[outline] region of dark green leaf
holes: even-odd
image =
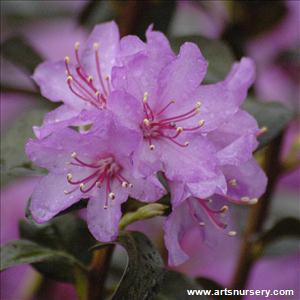
[[[300,220],[290,217],[288,217],[281,220],[275,224],[272,228],[267,231],[259,238],[259,242],[266,246],[273,242],[283,238],[291,237],[292,238],[300,238]]]
[[[30,74],[32,74],[37,65],[43,61],[42,57],[31,47],[23,37],[18,36],[16,37],[12,37],[3,42],[1,46],[3,56],[8,60],[27,71]]]
[[[276,102],[261,102],[253,98],[249,99],[243,104],[243,108],[247,111],[253,116],[254,116],[258,123],[260,127],[267,126],[267,131],[258,138],[260,144],[259,148],[261,148],[267,144],[272,140],[279,135],[282,130],[286,127],[293,116],[292,112],[285,107],[285,106],[280,103]]]
[[[1,247],[1,271],[7,268],[20,264],[36,263],[48,260],[55,258],[59,258],[64,261],[70,264],[76,263],[76,261],[70,256],[66,253],[61,252],[50,249],[39,245],[33,242],[26,240],[18,240],[16,241],[12,241],[8,243]]]
[[[175,300],[179,299],[181,300],[185,300],[194,299],[186,293],[188,289],[195,290],[202,290],[203,288],[204,287],[198,284],[193,280],[187,277],[180,273],[172,271],[168,271],[166,274],[162,284],[163,287],[160,292],[156,300]],[[195,296],[195,298],[200,299],[209,299],[205,296]]]
[[[44,115],[49,109],[44,108],[40,108],[29,112],[25,114],[15,121],[12,127],[6,132],[2,138],[1,149],[1,184],[5,184],[10,180],[16,177],[31,174],[36,171],[40,172],[44,171],[41,169],[33,166],[26,156],[24,148],[25,148],[25,144],[29,137],[33,137],[32,126],[35,125],[40,124]]]
[[[118,287],[111,300],[138,300],[145,299],[149,300],[154,299],[162,282],[164,275],[163,262],[158,252],[146,236],[139,232],[124,232],[119,237],[117,243],[124,247],[128,255],[128,264]]]
[[[174,50],[174,51],[178,52],[181,45],[185,42],[192,42],[197,44],[206,60],[209,62],[208,71],[205,78],[205,83],[211,83],[219,81],[224,79],[229,71],[234,61],[234,58],[228,46],[224,42],[213,40],[198,36],[185,36],[181,37],[171,39],[171,44]]]
[[[22,220],[20,223],[20,233],[21,237],[35,242],[40,246],[66,253],[84,265],[88,265],[92,258],[89,248],[95,244],[95,241],[90,234],[84,221],[72,215],[63,215],[65,216],[58,217],[47,223],[42,225],[35,224],[34,222]],[[53,257],[45,262],[34,265],[39,271],[51,278],[58,280],[71,282],[74,281],[74,266],[67,261],[65,261],[59,257]]]

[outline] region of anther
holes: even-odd
[[[197,103],[196,101],[195,108],[198,109],[201,107],[202,104],[199,100]]]
[[[237,232],[235,231],[229,231],[228,234],[228,236],[232,237],[237,235]]]
[[[265,126],[261,127],[263,128],[260,128],[256,135],[258,137],[267,132],[268,130],[269,129]]]
[[[229,209],[230,208],[226,205],[225,205],[219,210],[223,213],[226,213]]]
[[[229,182],[230,185],[234,187],[238,186],[237,185],[237,180],[235,179],[230,179]]]
[[[151,125],[150,124],[150,123],[149,119],[145,118],[143,121],[143,123],[147,126]]]
[[[91,82],[93,81],[93,77],[92,76],[88,76],[88,81]]]
[[[65,58],[65,63],[68,64],[70,63],[70,58],[71,57],[67,56]]]
[[[252,205],[256,204],[258,202],[258,198],[253,198],[249,200],[249,204]]]
[[[67,176],[67,180],[69,180],[67,181],[72,180],[73,177],[71,173],[68,173]]]
[[[155,150],[155,145],[152,144],[149,146],[150,150]]]
[[[108,197],[112,200],[116,199],[115,198],[115,193],[111,192],[108,194]]]
[[[95,42],[94,44],[93,42],[93,46],[94,50],[98,50],[99,48],[99,43]]]
[[[104,209],[108,209],[108,205],[106,203],[103,207]]]
[[[85,188],[85,184],[83,183],[80,184],[80,189],[84,189]]]
[[[78,155],[77,154],[76,152],[72,152],[71,155],[72,158],[74,158]]]
[[[66,190],[64,190],[64,194],[66,195],[70,193]]]
[[[205,223],[203,222],[199,222],[199,225],[203,227],[204,225],[205,227]]]
[[[145,92],[143,97],[143,101],[145,104],[148,100],[148,92]]]
[[[131,183],[129,183],[129,188],[133,188],[133,184]]]
[[[80,47],[80,42],[77,41],[74,45],[75,50],[78,50]]]
[[[95,94],[97,97],[101,94],[100,93],[99,91],[96,91]]]
[[[176,130],[179,134],[180,133],[183,131],[183,128],[181,127],[177,127]]]
[[[122,182],[122,187],[124,188],[128,188],[129,184],[125,181]]]
[[[71,82],[73,79],[74,78],[70,75],[68,76],[67,77],[67,82]]]
[[[201,128],[205,123],[205,120],[201,119],[198,123],[198,124]]]
[[[244,196],[239,199],[243,202],[244,202],[248,203],[250,200],[250,198],[246,196]]]
[[[188,146],[189,144],[189,142],[187,140],[185,143],[184,141],[184,146]]]

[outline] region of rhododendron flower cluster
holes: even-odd
[[[47,114],[41,127],[34,127],[36,138],[28,141],[26,148],[27,154],[34,163],[49,170],[49,174],[41,180],[32,196],[31,211],[34,219],[42,224],[81,199],[88,199],[87,220],[90,230],[98,240],[107,242],[116,239],[121,212],[121,205],[129,196],[144,202],[158,201],[167,192],[157,178],[157,172],[162,172],[170,187],[172,211],[165,223],[165,240],[169,253],[169,263],[174,266],[185,261],[188,257],[180,247],[185,231],[195,225],[205,233],[212,224],[232,237],[236,233],[223,219],[231,203],[240,204],[253,204],[264,191],[266,183],[265,175],[251,155],[257,146],[256,138],[261,132],[254,118],[240,108],[254,79],[255,73],[253,62],[246,58],[235,64],[228,75],[223,81],[213,84],[202,84],[208,65],[197,45],[187,42],[182,45],[178,55],[173,52],[166,37],[162,33],[154,31],[151,25],[146,33],[146,43],[135,36],[126,36],[120,39],[118,29],[114,21],[96,26],[83,48],[79,42],[75,43],[73,57],[69,56],[58,62],[46,62],[37,67],[33,77],[41,89],[43,96],[54,102],[64,102],[57,109]]]

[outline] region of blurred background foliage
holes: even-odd
[[[143,1],[1,1],[1,244],[21,237],[24,241],[10,243],[2,252],[2,269],[24,263],[32,263],[38,273],[28,267],[18,266],[3,272],[1,276],[1,299],[9,300],[52,299],[75,299],[74,288],[69,284],[56,281],[72,282],[81,298],[90,293],[86,280],[99,282],[98,294],[91,299],[107,299],[114,293],[113,299],[186,299],[186,288],[216,288],[222,286],[240,288],[294,288],[300,282],[299,273],[299,159],[300,140],[299,133],[299,31],[300,26],[280,28],[294,10],[299,22],[299,6],[292,7],[293,1],[173,1],[152,0]],[[212,83],[224,79],[234,61],[249,54],[257,63],[258,79],[251,91],[244,108],[255,116],[260,126],[269,130],[259,138],[261,143],[256,156],[268,175],[269,183],[266,193],[254,208],[234,208],[233,213],[238,233],[238,240],[216,244],[213,248],[204,249],[200,247],[188,263],[162,276],[166,252],[162,242],[161,216],[142,223],[134,223],[131,228],[145,232],[158,250],[141,233],[122,234],[117,242],[122,248],[118,246],[112,257],[111,270],[107,275],[107,262],[111,260],[113,245],[97,244],[89,234],[84,221],[73,213],[86,205],[83,201],[46,225],[35,225],[27,213],[27,220],[23,220],[26,203],[39,175],[45,172],[33,166],[25,156],[24,145],[29,136],[33,136],[31,127],[41,123],[43,115],[56,106],[40,96],[39,91],[30,78],[36,66],[45,59],[57,60],[69,54],[78,38],[83,41],[94,25],[113,19],[118,23],[122,35],[135,34],[144,39],[144,34],[148,26],[153,23],[155,29],[164,32],[169,38],[175,52],[184,41],[196,42],[209,62],[209,69],[204,83]],[[270,65],[283,70],[285,75],[283,83],[289,92],[267,98],[258,84],[261,77]],[[263,45],[269,38],[278,29],[280,38],[274,44],[275,54],[271,52],[261,57],[251,50],[251,44],[257,41]],[[132,198],[122,211],[133,212],[142,205]],[[293,30],[297,37],[295,43],[285,42]],[[232,254],[217,252],[223,247],[230,247]],[[100,261],[101,271],[93,269],[94,260]],[[267,85],[273,87],[279,82],[270,80]],[[129,258],[129,265],[123,274],[126,264],[126,251]],[[224,276],[212,273],[214,268],[221,271]],[[207,271],[206,259],[211,265],[211,270]],[[292,84],[298,86],[292,94]],[[286,272],[286,281],[282,277],[282,272]],[[230,267],[225,263],[235,260]],[[163,199],[162,203],[168,204],[168,199]],[[89,248],[94,245],[94,255]],[[122,282],[118,284],[123,273]]]

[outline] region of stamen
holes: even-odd
[[[148,99],[148,95],[149,97],[148,92],[145,92],[143,98],[143,103],[147,103]]]
[[[108,197],[112,200],[116,199],[115,198],[115,194],[112,192],[111,191],[108,195]]]
[[[127,182],[123,181],[122,184],[123,189],[124,188],[128,188],[129,186],[129,184]]]
[[[258,137],[262,135],[268,131],[268,128],[265,126],[263,126],[263,127],[259,129],[259,130],[256,134],[257,138]]]
[[[77,41],[74,45],[75,50],[78,51],[80,47],[80,42]]]
[[[152,143],[149,147],[151,151],[155,150],[155,145],[153,144]]]
[[[232,237],[237,235],[237,232],[235,231],[230,231],[226,234],[228,234],[228,236]]]
[[[232,187],[236,187],[237,185],[237,180],[235,179],[231,179],[230,178],[229,183]]]

